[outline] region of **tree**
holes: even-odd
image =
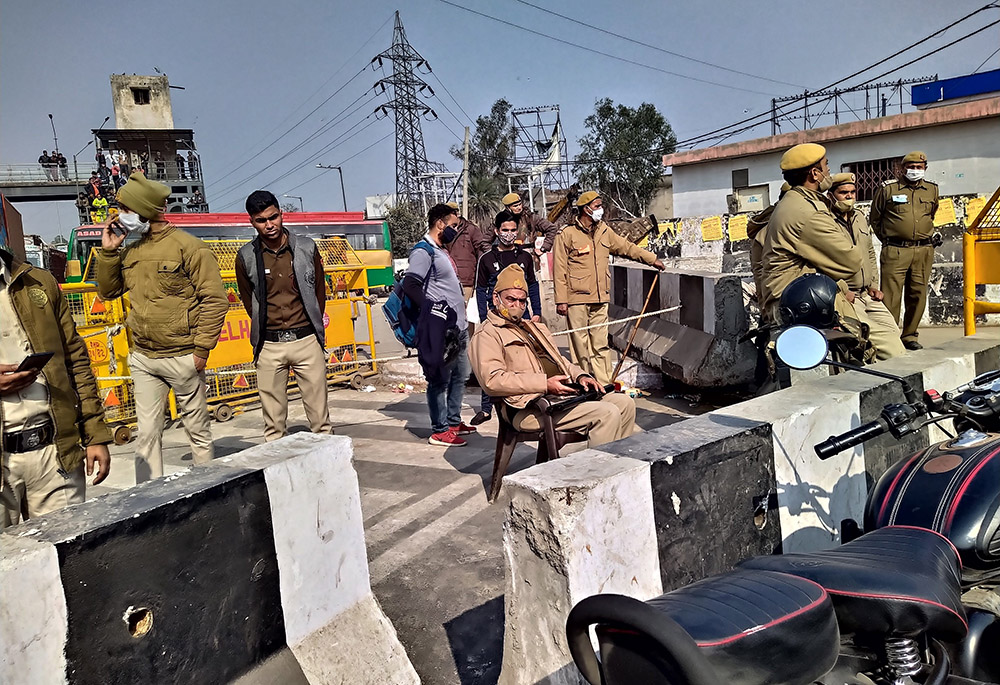
[[[494,216],[501,209],[502,189],[500,182],[494,176],[477,176],[470,178],[468,202],[469,219],[481,227],[488,229],[492,224]]]
[[[470,179],[489,177],[502,181],[505,173],[513,169],[511,162],[515,152],[515,133],[510,115],[512,104],[502,98],[494,102],[488,115],[478,117],[470,137],[469,171]],[[450,153],[458,160],[464,160],[464,145],[451,146]]]
[[[280,205],[280,210],[285,213],[298,212],[300,207],[294,203],[290,202],[285,203]]]
[[[388,209],[386,215],[392,246],[392,254],[394,258],[404,258],[408,256],[411,248],[427,231],[426,220],[416,204],[403,202]]]
[[[582,151],[573,166],[582,186],[596,188],[622,210],[633,216],[643,215],[662,175],[662,155],[672,153],[676,146],[676,138],[669,123],[653,104],[643,103],[637,108],[614,104],[610,98],[596,100],[594,112],[585,119],[584,123],[588,133],[578,140]]]

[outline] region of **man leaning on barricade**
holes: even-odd
[[[136,171],[117,193],[118,217],[102,226],[102,248],[97,253],[98,294],[104,299],[113,299],[129,292],[131,309],[126,320],[133,341],[128,363],[134,383],[138,432],[135,455],[136,481],[140,482],[163,475],[162,438],[167,391],[173,389],[196,465],[210,462],[214,455],[204,376],[208,355],[218,341],[229,305],[216,258],[205,243],[170,224],[162,213],[171,190]],[[128,234],[137,235],[139,239],[122,247]]]

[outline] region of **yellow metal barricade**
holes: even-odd
[[[328,382],[348,382],[354,387],[362,387],[365,378],[378,373],[374,349],[374,331],[371,314],[372,299],[368,288],[365,265],[344,238],[316,240],[322,260],[327,294],[324,319]],[[130,341],[125,322],[128,306],[127,297],[105,302],[98,296],[96,286],[96,258],[91,254],[84,276],[91,281],[63,285],[78,330],[85,340],[104,406],[106,419],[115,432],[116,438],[127,442],[129,428],[136,420],[133,384],[128,367]],[[235,256],[247,240],[205,241],[217,258],[229,301],[229,307],[217,347],[211,352],[206,368],[207,396],[215,418],[223,422],[233,416],[235,408],[257,401],[257,379],[250,340],[250,320],[239,299],[235,275]],[[178,417],[172,397],[169,406],[172,418]],[[293,373],[289,389],[296,388]]]
[[[1000,188],[998,188],[980,210],[972,222],[968,223],[966,231],[963,236],[963,308],[965,335],[972,335],[976,333],[975,316],[991,313],[1000,313],[1000,302],[987,302],[976,299],[976,285],[1000,284]]]

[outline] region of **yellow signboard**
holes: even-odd
[[[748,221],[748,215],[744,214],[729,217],[728,226],[729,241],[734,242],[748,239],[747,227]]]
[[[939,227],[957,223],[955,211],[954,203],[952,198],[940,198],[938,209],[934,217],[933,222],[935,227]]]
[[[720,215],[702,219],[701,226],[702,237],[705,242],[721,240],[723,239],[722,219]]]
[[[977,197],[968,201],[966,205],[966,212],[965,223],[966,227],[971,226],[973,222],[979,214],[985,207],[986,203],[986,199],[982,197]]]

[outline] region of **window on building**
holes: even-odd
[[[132,87],[131,90],[135,105],[146,105],[150,104],[150,88],[142,88]]]
[[[902,157],[891,157],[882,159],[841,164],[841,171],[854,173],[856,177],[857,195],[857,201],[871,201],[877,189],[881,187],[887,180],[891,180],[897,177]]]
[[[732,171],[732,185],[733,189],[745,188],[749,186],[749,173],[747,168],[742,169],[737,169]]]

